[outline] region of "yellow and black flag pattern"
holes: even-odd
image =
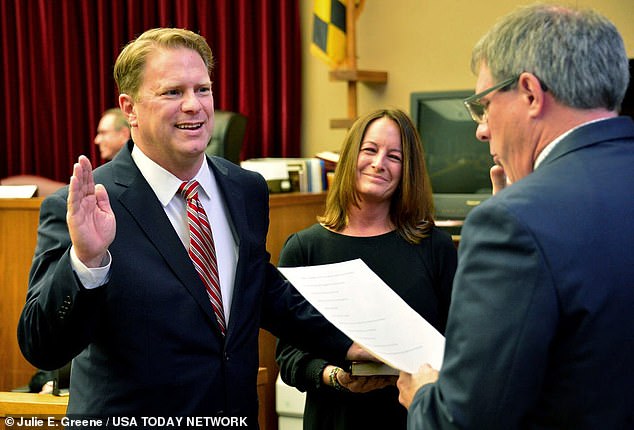
[[[313,36],[311,47],[311,52],[316,56],[327,62],[331,67],[336,67],[342,63],[346,57],[346,7],[345,0],[314,0]]]

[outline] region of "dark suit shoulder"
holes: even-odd
[[[234,190],[232,192],[239,192],[244,194],[246,201],[254,203],[253,198],[257,201],[264,200],[268,202],[268,187],[264,178],[259,173],[245,169],[227,160],[217,156],[208,156],[209,164],[221,188]]]

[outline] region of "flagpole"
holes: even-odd
[[[356,0],[347,0],[346,13],[346,54],[346,65],[348,70],[357,70],[356,51]],[[348,107],[347,111],[349,119],[354,119],[358,116],[357,109],[357,81],[347,81],[348,99]]]
[[[350,128],[358,115],[357,105],[358,91],[357,83],[362,82],[370,84],[383,84],[387,83],[388,77],[388,73],[383,71],[365,71],[357,69],[356,36],[356,20],[361,9],[357,4],[357,0],[345,0],[346,8],[346,58],[341,67],[330,70],[329,77],[331,81],[347,81],[347,118],[343,119],[330,119],[330,128]]]

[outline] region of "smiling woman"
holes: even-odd
[[[389,206],[391,198],[401,181],[402,169],[402,150],[400,130],[395,122],[387,117],[383,117],[376,120],[369,125],[366,131],[362,142],[357,161],[357,178],[356,187],[359,197],[363,204],[378,203],[382,202]],[[352,223],[357,218],[351,217],[350,222],[343,231],[354,236],[354,229],[363,229],[357,233],[362,233],[366,223]],[[389,223],[380,230],[374,233],[382,233],[390,230],[394,227]]]
[[[417,312],[443,333],[448,312],[452,281],[456,265],[456,250],[449,236],[435,227],[432,212],[431,190],[420,139],[412,122],[401,110],[377,110],[361,117],[356,121],[344,139],[332,186],[328,194],[324,215],[318,218],[320,222],[289,237],[280,255],[279,266],[306,266],[340,262],[360,258]],[[342,364],[303,351],[282,337],[278,343],[277,357],[283,381],[307,393],[304,420],[304,429],[330,429],[405,428],[407,411],[399,405],[394,376],[353,376],[343,369]]]

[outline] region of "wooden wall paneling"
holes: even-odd
[[[30,199],[0,199],[0,287],[2,291],[2,300],[0,300],[0,391],[7,391],[28,383],[35,370],[23,357],[17,342],[17,324],[26,296],[29,272],[36,242],[41,198]]]
[[[288,236],[315,223],[317,216],[324,213],[326,193],[284,193],[270,195],[270,209],[269,216],[270,222],[267,240],[267,248],[271,256],[271,262],[277,266],[280,252]],[[265,388],[266,396],[264,407],[266,408],[266,424],[268,430],[277,430],[278,426],[275,402],[275,384],[279,369],[275,361],[275,351],[276,337],[265,330],[260,330],[259,343],[259,352],[260,366],[268,368],[268,381]]]

